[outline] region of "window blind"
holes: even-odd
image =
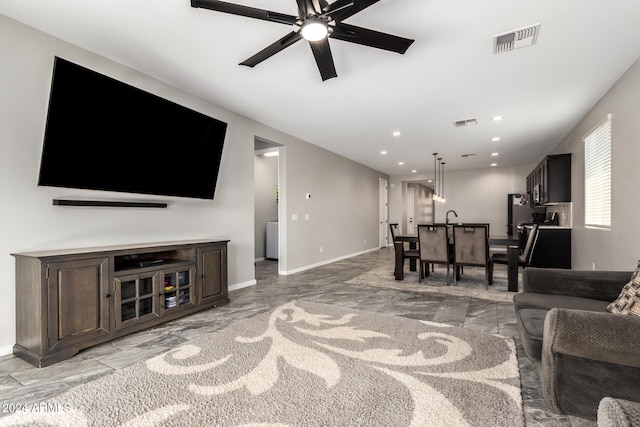
[[[585,226],[611,229],[611,115],[608,115],[607,119],[584,139],[585,145]]]

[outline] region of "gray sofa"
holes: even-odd
[[[629,282],[632,272],[608,271],[586,271],[559,269],[547,269],[528,267],[523,272],[523,292],[513,296],[521,343],[528,357],[536,363],[541,380],[543,399],[553,412],[572,415],[596,421],[599,402],[605,397],[611,397],[640,402],[640,316],[615,314],[608,312],[607,306],[617,298],[625,284]]]

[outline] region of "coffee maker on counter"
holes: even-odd
[[[545,225],[555,225],[555,226],[559,225],[559,216],[557,212],[552,212],[547,214],[545,219],[544,222]]]

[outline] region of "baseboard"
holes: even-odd
[[[257,285],[257,281],[254,279],[245,282],[239,283],[234,284],[229,286],[228,289],[229,291],[233,291],[237,290],[251,286]]]
[[[13,346],[3,346],[5,347],[0,347],[0,357],[10,355],[14,354],[13,353]]]
[[[369,249],[355,253],[345,255],[316,263],[294,269],[290,270],[279,270],[278,274],[283,275],[288,275],[293,274],[315,268],[321,266],[329,264],[342,260],[358,256],[364,254],[380,250],[377,246],[376,248]]]
[[[264,257],[260,257],[262,258],[256,258],[254,261],[255,263],[264,261],[267,259]]]

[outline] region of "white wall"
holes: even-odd
[[[292,231],[287,240],[288,247],[281,268],[299,270],[376,247],[378,237],[378,177],[382,175],[372,170],[169,86],[159,81],[9,19],[0,15],[0,181],[0,294],[0,322],[3,326],[0,335],[0,355],[10,353],[15,339],[15,299],[14,260],[10,253],[29,251],[131,243],[132,244],[194,238],[230,238],[228,267],[230,289],[255,284],[254,256],[254,142],[256,135],[287,146],[281,150],[281,159],[289,160],[291,165],[280,172],[281,190],[289,188],[290,197],[281,197],[280,210],[289,220],[280,226],[285,233],[289,222]],[[211,201],[37,187],[37,180],[54,56],[59,56],[226,122],[228,127],[215,200]],[[171,205],[166,209],[75,208],[52,206],[52,198],[75,197],[168,201]],[[293,223],[287,209],[300,215],[300,221]],[[306,200],[303,193],[312,193],[313,199]],[[304,221],[304,213],[310,213],[310,221]],[[324,245],[325,251],[319,254],[318,245]]]
[[[286,260],[279,259],[279,268],[282,273],[290,273],[300,271],[306,268],[342,258],[346,254],[356,254],[377,249],[379,244],[379,177],[388,179],[388,176],[309,144],[288,143],[272,138],[265,138],[286,145],[280,151],[280,183],[281,198],[279,203],[281,211],[280,218],[287,219],[279,224],[282,238],[285,226],[287,253]],[[293,221],[294,214],[298,219]],[[308,200],[306,194],[311,196]]]
[[[594,262],[597,270],[619,270],[632,271],[640,258],[640,201],[638,187],[640,180],[640,168],[638,164],[640,157],[640,61],[636,61],[570,133],[566,138],[553,152],[557,153],[572,152],[572,202],[573,218],[572,241],[572,264],[574,269],[591,269]],[[610,230],[587,229],[584,225],[584,147],[583,138],[606,118],[608,113],[612,113],[612,226]]]

